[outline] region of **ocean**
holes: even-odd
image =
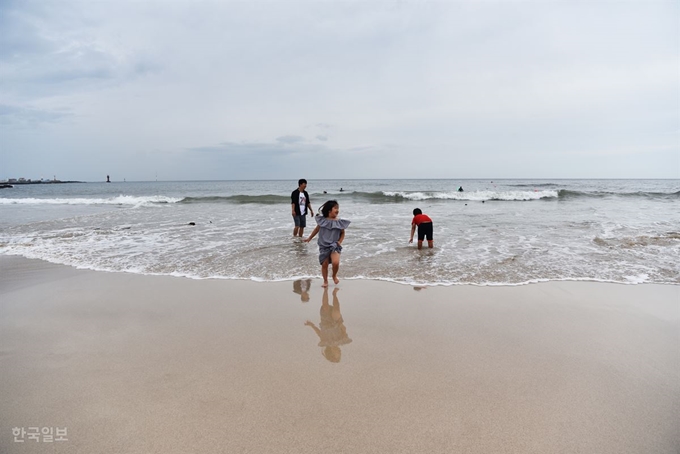
[[[308,189],[314,211],[329,198],[340,202],[340,217],[351,220],[343,246],[339,279],[374,279],[413,285],[518,285],[536,282],[570,280],[639,284],[644,283],[680,284],[680,180],[309,180]],[[320,277],[316,239],[308,244],[292,238],[293,224],[290,209],[290,194],[297,186],[297,181],[208,181],[35,184],[0,190],[0,254],[16,255],[92,270],[178,276],[199,279],[244,279],[258,281],[281,281]],[[417,207],[433,219],[435,248],[419,250],[408,243],[413,209]],[[309,216],[305,236],[310,234],[316,222]]]

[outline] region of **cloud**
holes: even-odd
[[[257,154],[260,158],[264,155],[273,155],[281,153],[286,154],[293,152],[286,148],[280,143],[244,143],[224,142],[216,145],[211,145],[188,148],[187,151],[192,152],[207,153],[227,155],[252,155]]]
[[[677,144],[669,144],[652,147],[639,146],[637,147],[625,146],[620,148],[612,149],[600,149],[578,150],[566,150],[560,154],[563,154],[572,157],[576,157],[581,156],[585,158],[598,156],[613,157],[621,157],[635,155],[655,154],[672,152],[678,150]]]
[[[107,35],[106,18],[99,15],[95,9],[72,7],[61,2],[9,2],[1,11],[0,25],[3,29],[0,51],[0,74],[3,81],[2,92],[19,100],[33,101],[47,97],[99,89],[115,84],[123,83],[140,76],[158,71],[160,67],[157,61],[142,49],[133,49]]]
[[[303,137],[299,136],[292,135],[288,135],[286,136],[282,136],[277,138],[276,140],[281,143],[286,144],[291,144],[303,142],[305,140]]]
[[[187,151],[191,153],[206,153],[231,157],[238,156],[249,156],[255,159],[284,159],[289,157],[313,155],[320,153],[326,153],[330,151],[328,148],[320,144],[305,144],[300,140],[290,141],[283,141],[278,138],[276,142],[244,142],[240,143],[232,142],[225,142],[215,145],[198,146],[188,148]]]
[[[277,172],[295,177],[297,167],[308,166],[343,177],[476,177],[492,171],[495,177],[548,175],[555,156],[570,150],[654,150],[669,144],[668,131],[677,131],[680,66],[677,32],[678,5],[672,2],[524,2],[508,4],[481,2],[192,2],[180,0],[159,7],[153,2],[87,2],[64,0],[34,2],[0,1],[0,130],[4,148],[26,152],[2,163],[13,174],[26,174],[48,149],[55,162],[70,160],[59,173],[78,171],[71,179],[101,178],[100,163],[122,163],[116,173],[130,175],[126,167],[150,149],[165,153],[165,178],[255,178],[266,168],[268,177],[277,178]],[[560,162],[565,176],[593,165],[584,151]],[[422,156],[438,166],[413,166],[413,160]],[[593,173],[606,177],[611,168],[603,162]],[[24,134],[32,125],[42,125],[38,135]],[[657,175],[668,175],[667,169],[660,167]],[[150,157],[147,167],[157,165]]]
[[[4,104],[0,104],[0,124],[6,125],[25,126],[35,126],[42,123],[55,123],[73,116],[73,112],[67,112],[51,111],[8,105]]]

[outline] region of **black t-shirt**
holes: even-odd
[[[301,216],[301,213],[299,203],[300,193],[299,189],[297,189],[292,192],[291,197],[291,203],[295,206],[295,210],[296,216]],[[304,191],[304,195],[306,199],[306,203],[307,211],[309,211],[310,200],[309,195],[307,191]]]

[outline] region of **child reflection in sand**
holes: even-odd
[[[304,280],[297,280],[293,282],[293,293],[299,294],[302,302],[308,302],[310,298],[308,292],[311,286],[311,279],[306,279]]]
[[[333,289],[333,304],[329,306],[328,288],[324,288],[320,313],[320,324],[318,328],[309,319],[304,325],[312,327],[320,339],[318,346],[324,347],[322,354],[329,362],[338,363],[341,359],[341,353],[340,346],[353,342],[348,336],[340,310],[340,304],[337,295],[339,288]]]

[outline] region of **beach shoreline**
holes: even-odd
[[[83,270],[12,256],[0,256],[0,399],[0,452],[128,453],[243,452],[315,452],[617,453],[674,453],[680,448],[677,424],[680,414],[680,286],[655,284],[632,285],[563,281],[513,286],[438,286],[419,288],[384,281],[342,280],[334,297],[332,285],[325,298],[320,279],[313,279],[304,299],[292,282],[259,282],[212,279],[203,280]],[[68,428],[67,442],[16,441],[12,428]],[[331,344],[316,332],[331,318],[344,340]],[[340,353],[332,363],[327,348]]]

